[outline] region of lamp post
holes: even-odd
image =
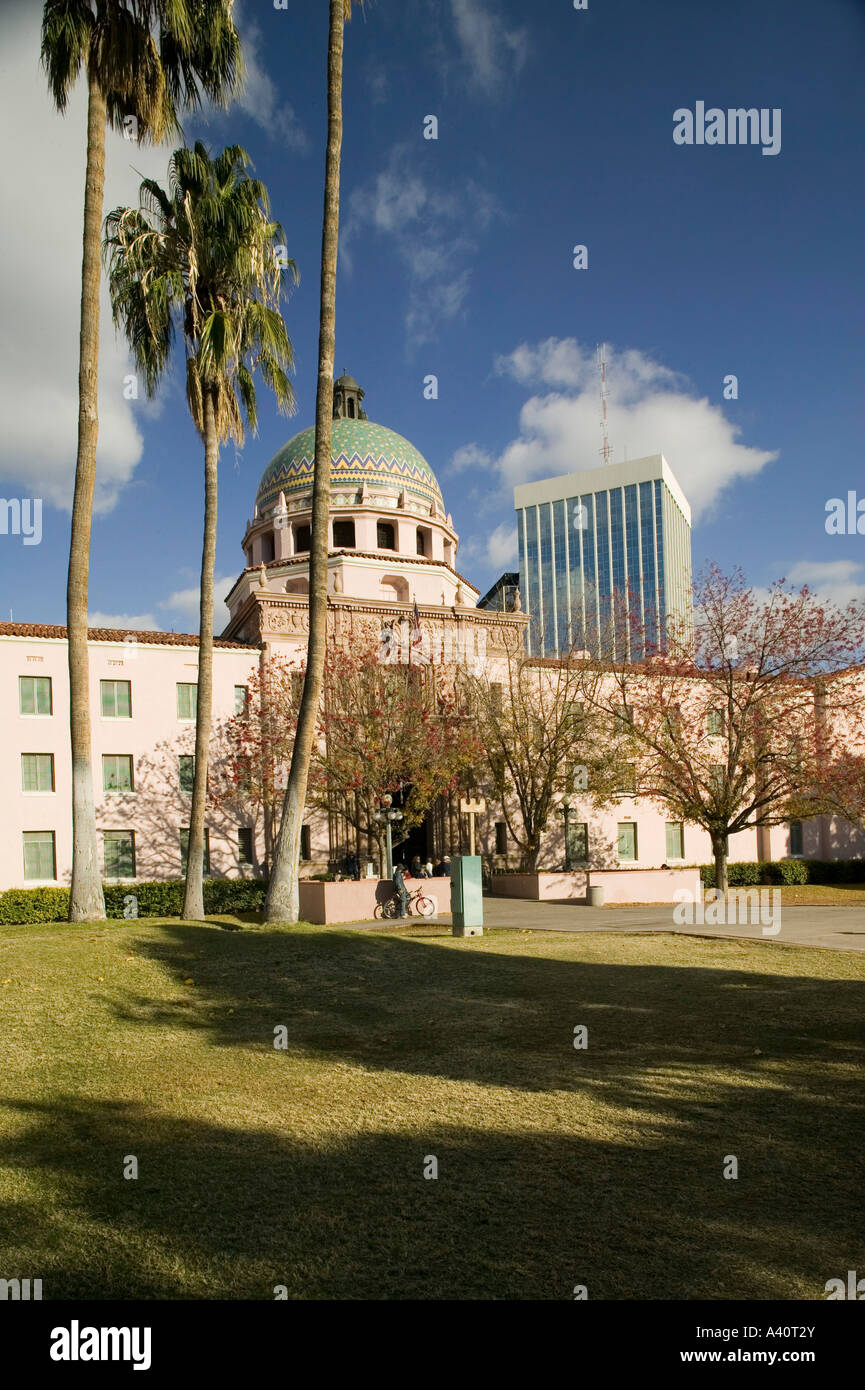
[[[386,875],[388,879],[393,877],[392,826],[399,823],[404,817],[400,810],[392,808],[392,798],[388,795],[382,798],[380,809],[375,812],[375,819],[380,824],[384,824],[386,840]]]
[[[571,872],[571,864],[569,830],[570,815],[572,808],[566,800],[560,809],[564,819],[565,860],[565,872]]]

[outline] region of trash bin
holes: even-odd
[[[604,905],[604,887],[600,885],[596,886],[589,886],[587,889],[587,898],[586,905],[590,907],[599,907]]]

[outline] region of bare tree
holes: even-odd
[[[852,602],[842,610],[822,602],[805,587],[795,592],[780,579],[763,595],[749,587],[740,570],[727,575],[712,565],[697,579],[693,628],[668,623],[662,648],[641,663],[608,663],[606,678],[593,689],[592,704],[606,718],[606,736],[633,767],[639,794],[659,800],[680,820],[701,826],[711,837],[716,889],[726,892],[729,836],[751,827],[776,825],[794,817],[813,787],[817,745],[815,741],[815,684],[822,683],[824,707],[837,715],[852,704],[850,684],[825,678],[845,669],[861,650],[864,608]]]

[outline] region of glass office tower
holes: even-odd
[[[532,620],[527,635],[530,655],[556,657],[576,648],[597,656],[638,661],[662,648],[668,620],[692,624],[692,582],[690,532],[690,507],[679,484],[662,454],[602,467],[515,487],[514,496],[518,528],[521,599]]]

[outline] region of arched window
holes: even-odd
[[[261,544],[261,561],[266,564],[273,561],[275,554],[273,533],[267,533],[262,537]]]
[[[402,576],[382,576],[380,583],[381,598],[391,601],[397,601],[406,605],[409,601],[409,588],[407,582]]]
[[[355,418],[355,403],[353,398],[349,397],[347,400],[347,413],[349,418]]]
[[[334,520],[333,525],[333,541],[334,547],[345,548],[354,548],[356,544],[355,535],[355,524],[353,520]]]
[[[416,546],[418,556],[426,556],[426,537],[424,531],[420,528],[417,529],[417,541]]]

